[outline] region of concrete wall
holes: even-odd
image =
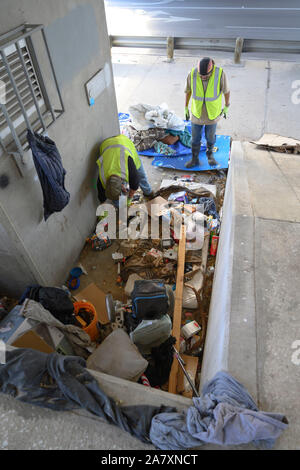
[[[212,379],[219,370],[226,370],[244,385],[255,400],[257,398],[256,355],[256,325],[255,302],[254,255],[254,220],[242,146],[240,142],[233,142],[231,152],[229,171],[227,180],[220,237],[209,316],[201,374],[200,390],[207,381]]]
[[[97,201],[95,185],[96,175],[96,162],[100,141],[119,132],[117,109],[110,57],[110,47],[106,24],[104,5],[102,0],[9,0],[1,0],[0,35],[24,23],[35,24],[43,24],[66,112],[47,130],[49,137],[54,140],[61,155],[66,174],[65,185],[71,195],[69,204],[59,213],[52,214],[46,222],[43,219],[43,199],[41,186],[34,167],[30,150],[25,159],[25,165],[21,176],[11,156],[4,154],[0,155],[0,175],[5,174],[9,177],[9,185],[0,191],[0,292],[18,296],[23,288],[30,283],[34,282],[46,285],[58,285],[65,281],[69,269],[73,267],[85,242],[85,238],[93,231],[96,221],[95,212]],[[102,94],[96,100],[94,106],[89,106],[84,85],[92,76],[106,65],[110,75],[110,82]],[[37,54],[42,69],[47,66],[45,52],[40,49],[37,43]],[[44,78],[52,93],[49,75],[45,74]]]

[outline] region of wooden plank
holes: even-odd
[[[176,338],[176,344],[175,346],[178,352],[180,347],[180,339],[181,323],[182,309],[183,287],[184,278],[185,256],[186,234],[186,229],[183,224],[181,227],[181,237],[179,241],[176,285],[175,300],[173,316],[173,323],[172,336]],[[172,393],[176,394],[177,388],[177,377],[179,364],[176,358],[174,358],[169,378],[168,391]]]
[[[205,236],[202,251],[202,259],[201,268],[204,275],[205,275],[207,263],[208,253],[209,249],[209,245],[210,233],[206,231]]]
[[[178,372],[177,385],[177,392],[188,398],[193,398],[193,391],[188,381],[183,372],[181,367],[179,366]],[[184,366],[192,381],[195,384],[196,375],[197,371],[199,358],[191,356],[185,355],[180,355],[185,363],[185,366]]]

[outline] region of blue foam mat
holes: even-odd
[[[206,141],[203,133],[201,149],[199,155],[199,160],[201,164],[198,167],[186,168],[185,165],[192,157],[191,149],[185,146],[179,141],[173,145],[169,146],[176,151],[175,155],[171,156],[159,154],[153,148],[139,152],[139,155],[153,157],[152,165],[154,166],[179,170],[190,171],[203,171],[221,169],[227,169],[230,152],[230,136],[218,135],[216,137],[216,147],[218,147],[218,151],[213,153],[214,158],[218,162],[218,166],[209,166],[206,155]],[[123,125],[127,124],[130,120],[130,115],[126,113],[119,113],[119,119],[121,130]],[[191,121],[186,121],[186,129],[191,132]]]

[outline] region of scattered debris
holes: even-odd
[[[300,154],[300,141],[292,138],[286,137],[281,136],[276,134],[265,134],[257,141],[251,141],[251,143],[256,144],[259,148],[273,151],[282,153],[295,154]]]
[[[65,355],[77,354],[85,358],[89,368],[134,381],[138,381],[149,387],[157,387],[189,397],[197,396],[198,376],[204,346],[217,247],[222,217],[222,208],[227,174],[210,173],[205,182],[199,181],[197,175],[185,175],[163,180],[156,196],[148,200],[138,191],[130,203],[137,209],[136,217],[146,208],[148,221],[158,223],[159,231],[156,239],[149,238],[110,240],[105,231],[90,235],[84,248],[85,252],[103,251],[114,243],[113,250],[99,255],[114,277],[112,283],[109,278],[97,280],[98,256],[96,265],[92,258],[87,266],[93,281],[80,290],[80,276],[89,274],[82,264],[78,263],[70,272],[66,285],[52,292],[51,288],[29,287],[12,316],[5,302],[0,302],[0,339],[6,338],[24,345],[35,344],[37,349],[44,352],[57,351]],[[195,249],[190,249],[198,229],[197,223],[203,229],[203,242]],[[163,222],[167,222],[170,228],[168,238],[162,231]],[[32,302],[25,318],[23,309],[27,301]],[[38,324],[41,317],[48,330],[43,332]],[[54,293],[57,297],[49,300],[46,294]],[[114,287],[114,295],[106,291]],[[76,295],[69,292],[77,289]],[[201,206],[204,213],[198,211]],[[97,286],[102,284],[103,290]]]

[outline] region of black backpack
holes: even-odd
[[[135,281],[134,288],[131,295],[132,301],[132,310],[133,316],[139,321],[157,319],[168,313],[169,308],[169,302],[168,297],[164,283],[160,281],[150,280],[139,280]]]

